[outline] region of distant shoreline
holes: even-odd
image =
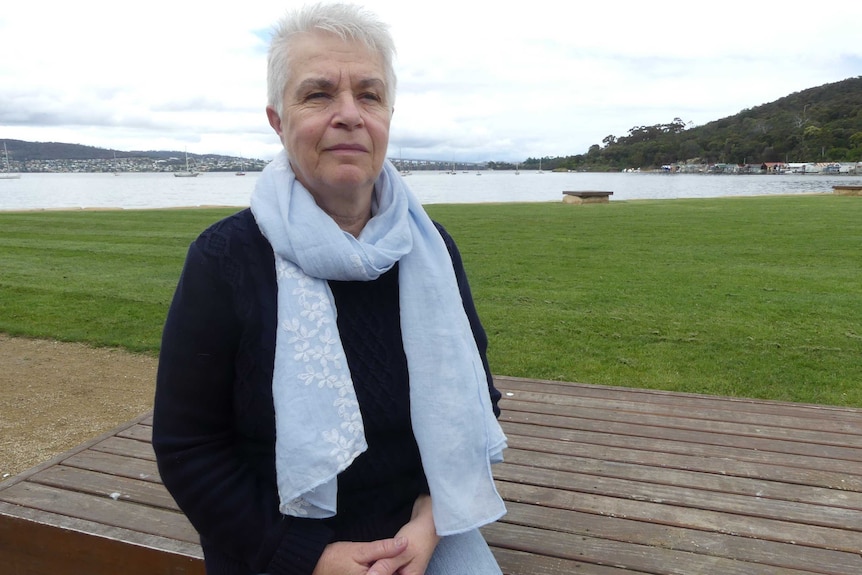
[[[102,212],[169,211],[203,209],[234,209],[241,210],[247,208],[247,205],[190,205],[186,206],[146,207],[75,207],[39,208],[15,210],[4,210],[0,207],[0,214],[44,213],[49,212]],[[761,194],[733,195],[714,197],[668,198],[634,198],[619,200],[613,200],[609,203],[631,203],[661,201],[710,200],[727,199],[768,198],[781,198],[840,195],[833,192],[802,192],[798,193],[778,194]],[[465,203],[450,203],[440,202],[426,205],[450,205],[454,206],[461,205],[465,206],[478,204],[485,205],[489,202],[483,202],[475,204]],[[533,201],[515,202],[525,204],[538,204],[559,203],[548,199],[547,201]],[[500,202],[501,205],[509,204],[513,202]]]
[[[249,206],[231,205],[214,205],[165,206],[167,207],[133,207],[129,208],[119,207],[73,207],[39,208],[12,210],[4,210],[0,207],[0,214],[17,213],[69,212],[91,212],[144,211],[171,210],[206,209],[228,209],[230,208],[243,209]]]

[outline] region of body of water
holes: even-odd
[[[611,201],[792,194],[831,193],[833,185],[862,185],[862,176],[790,175],[716,175],[603,173],[562,173],[523,171],[518,175],[508,171],[484,172],[460,172],[454,175],[437,172],[416,172],[406,177],[407,183],[424,204],[561,201],[564,190],[604,190],[614,192]],[[177,178],[164,173],[85,174],[23,174],[19,180],[0,180],[0,211],[94,208],[144,209],[193,206],[246,206],[259,174],[253,172],[239,178],[232,173],[204,173],[195,178]]]

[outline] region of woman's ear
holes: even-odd
[[[277,111],[271,106],[266,106],[266,112],[269,123],[279,137],[279,139],[282,139],[282,122],[280,117]]]

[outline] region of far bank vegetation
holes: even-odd
[[[678,117],[665,124],[632,127],[624,136],[607,135],[600,144],[593,145],[585,154],[552,158],[529,158],[521,167],[525,169],[536,168],[540,163],[547,170],[598,171],[617,171],[627,169],[659,169],[663,166],[692,164],[711,165],[719,164],[756,165],[771,163],[857,163],[862,161],[862,76],[790,94],[774,102],[743,110],[736,115],[710,122],[702,126],[694,126]]]

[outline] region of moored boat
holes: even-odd
[[[4,159],[5,157],[4,171],[0,173],[0,179],[5,180],[18,179],[22,176],[18,173],[11,172],[10,164],[8,157],[8,152],[5,141],[4,143]]]
[[[190,170],[189,165],[188,155],[186,151],[185,157],[185,161],[186,167],[185,171],[174,172],[174,177],[196,177],[201,173],[194,171]]]

